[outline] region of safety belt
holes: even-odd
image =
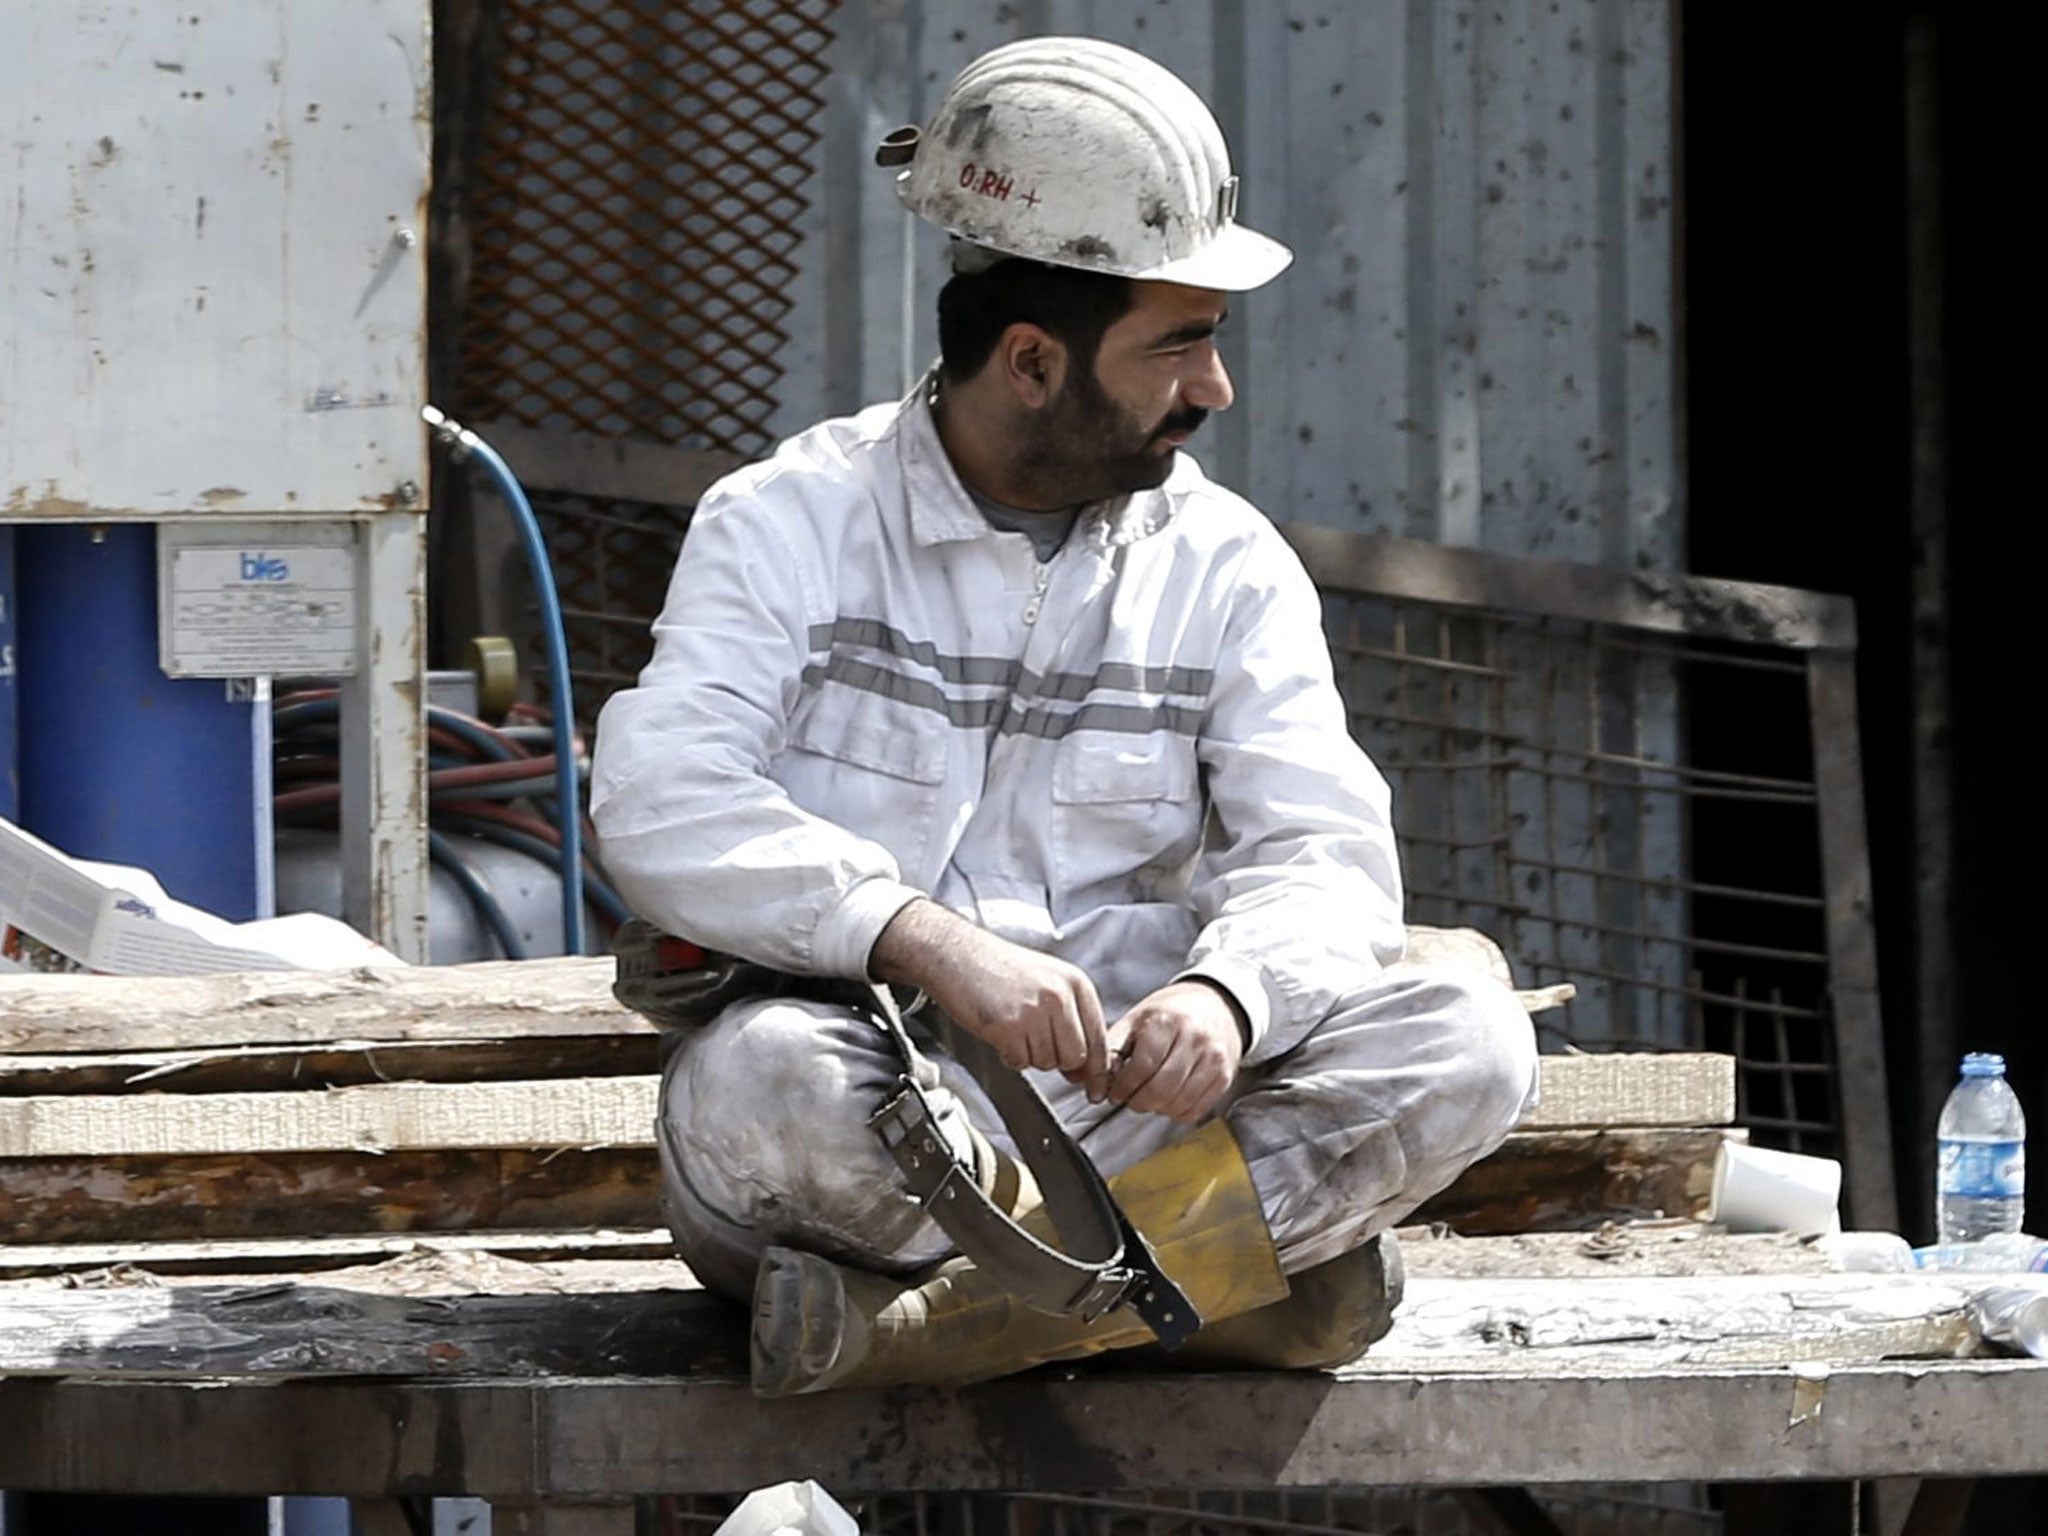
[[[870,1015],[896,1047],[903,1069],[894,1092],[869,1120],[920,1203],[963,1254],[1010,1292],[1038,1310],[1093,1319],[1119,1306],[1131,1307],[1167,1349],[1177,1348],[1202,1324],[1184,1293],[1162,1270],[1148,1242],[1118,1206],[1101,1175],[1023,1074],[1007,1067],[985,1044],[958,1027],[947,1031],[947,1047],[982,1086],[1035,1180],[1063,1249],[1040,1240],[994,1203],[948,1141],[917,1074],[919,1055],[894,996],[886,987],[783,973],[676,939],[637,919],[622,926],[612,944],[619,965],[613,991],[620,1002],[671,1032],[703,1027],[734,1002],[753,997],[808,996]]]

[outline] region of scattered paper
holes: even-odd
[[[153,876],[139,868],[71,858],[0,817],[0,970],[77,971],[114,975],[171,975],[283,969],[331,970],[405,964],[399,957],[337,920],[318,914],[297,914],[249,922],[232,922],[171,898]]]

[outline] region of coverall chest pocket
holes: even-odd
[[[1110,894],[1110,899],[1147,899],[1142,887],[1147,868],[1181,862],[1197,846],[1202,816],[1193,743],[1165,735],[1137,737],[1081,732],[1061,743],[1054,757],[1052,780],[1055,855],[1063,884],[1069,892],[1110,882],[1130,889]]]
[[[946,775],[948,736],[946,723],[928,709],[883,695],[827,682],[795,715],[775,775],[798,805],[858,835],[880,843],[893,853],[905,878],[915,878],[932,835],[939,790]]]

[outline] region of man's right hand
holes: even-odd
[[[886,926],[869,954],[869,973],[879,980],[918,987],[955,1023],[990,1045],[1010,1067],[1057,1070],[1086,1086],[1091,1101],[1099,1102],[1107,1093],[1108,1069],[1104,1022],[1096,990],[1086,974],[1071,964],[1006,941],[925,898],[906,905]]]

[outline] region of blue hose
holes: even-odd
[[[574,722],[566,633],[549,556],[539,522],[524,491],[501,455],[474,433],[434,407],[425,406],[421,415],[440,441],[452,447],[457,457],[474,456],[493,477],[504,500],[515,515],[540,608],[548,669],[554,745],[563,800],[559,817],[562,846],[562,927],[566,954],[582,954],[584,946],[584,903],[580,797],[573,743]]]

